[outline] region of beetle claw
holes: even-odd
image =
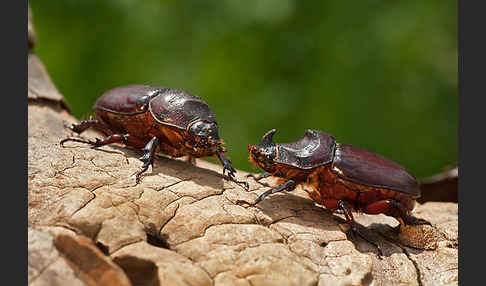
[[[228,172],[228,176],[233,177],[235,177],[236,170],[230,165],[229,164],[225,164],[223,167],[223,176],[226,172],[226,171]]]
[[[248,182],[243,181],[239,181],[235,179],[235,175],[236,171],[233,167],[229,166],[224,166],[223,169],[223,176],[225,176],[226,175],[226,171],[228,171],[228,173],[227,175],[230,180],[236,183],[241,185],[242,184],[244,189],[247,190],[249,190],[249,186]]]

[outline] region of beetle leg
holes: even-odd
[[[223,166],[223,176],[225,173],[225,171],[228,171],[228,176],[233,177],[236,175],[234,173],[237,171],[231,166],[231,162],[224,156],[220,150],[218,150],[217,152],[216,150],[216,154]]]
[[[217,149],[216,154],[223,166],[223,175],[225,175],[225,171],[228,171],[228,178],[232,181],[238,184],[243,184],[244,188],[247,190],[249,189],[249,185],[248,182],[243,181],[239,181],[234,178],[235,176],[236,170],[231,166],[231,162],[222,154],[222,150],[218,150]]]
[[[110,144],[115,143],[119,143],[123,142],[125,145],[129,145],[139,149],[145,145],[142,140],[128,134],[113,134],[102,139],[96,138],[95,141],[74,137],[68,137],[60,141],[60,145],[64,147],[64,143],[68,141],[72,141],[77,142],[89,144],[95,147],[99,147]]]
[[[74,123],[70,125],[68,125],[65,121],[64,126],[67,128],[78,134],[79,134],[92,127],[93,128],[100,131],[105,134],[109,134],[113,132],[109,131],[102,122],[98,120],[82,120],[82,121],[78,123]]]
[[[93,146],[94,147],[99,147],[110,144],[114,143],[125,142],[126,140],[125,135],[117,134],[113,134],[102,139],[96,138],[95,141],[73,137],[68,137],[60,141],[60,145],[64,147],[64,143],[68,141],[72,141],[77,142],[89,144]]]
[[[347,203],[342,200],[338,200],[338,209],[342,210],[345,216],[346,220],[348,224],[351,228],[352,232],[356,234],[369,243],[373,245],[377,248],[378,251],[380,256],[384,256],[383,255],[382,251],[379,245],[369,239],[363,234],[360,232],[354,220],[354,218],[351,210],[347,204]]]
[[[261,173],[258,177],[253,174],[249,174],[246,176],[247,178],[252,177],[256,182],[265,187],[270,187],[270,185],[269,184],[260,182],[260,180],[261,180],[270,176],[271,176],[271,174],[267,172]]]
[[[296,185],[295,181],[291,180],[289,180],[261,194],[255,201],[252,205],[254,206],[266,198],[268,195],[273,194],[278,192],[287,191],[292,191],[296,186]]]
[[[136,178],[136,184],[140,183],[142,174],[147,170],[150,165],[153,165],[153,162],[155,151],[159,144],[159,141],[157,137],[153,137],[145,146],[142,150],[145,152],[144,155],[139,158],[144,164],[142,165],[142,169],[137,173]]]
[[[265,173],[260,174],[258,177],[253,174],[249,174],[245,177],[252,177],[255,181],[259,181],[260,180],[268,177],[272,175],[268,172],[263,172]]]

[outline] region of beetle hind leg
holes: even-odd
[[[99,147],[110,144],[115,143],[126,142],[127,138],[126,139],[126,135],[117,134],[113,134],[102,139],[96,138],[95,141],[80,138],[72,137],[68,137],[60,141],[60,145],[63,146],[65,142],[71,141],[75,142],[84,143],[91,145],[94,147]]]
[[[351,210],[347,204],[347,203],[340,199],[337,203],[337,209],[342,211],[345,215],[346,221],[350,227],[353,233],[358,235],[359,236],[364,240],[376,247],[378,251],[379,256],[383,256],[383,253],[380,246],[376,243],[370,239],[365,236],[358,228],[355,221]]]
[[[70,125],[66,122],[64,122],[64,127],[78,134],[80,134],[89,128],[93,128],[101,132],[106,135],[116,135],[107,128],[103,122],[99,120],[90,119],[88,120],[83,120],[78,123],[73,123]],[[109,139],[115,141],[108,143],[104,144],[100,141],[102,141],[108,138],[108,137],[102,140],[97,138],[96,141],[87,140],[82,138],[68,137],[60,141],[60,145],[63,146],[64,142],[71,141],[89,144],[98,147],[116,142],[118,142],[116,136]],[[120,136],[122,135],[117,134]]]
[[[64,127],[78,134],[79,134],[90,128],[93,128],[105,134],[109,134],[111,133],[105,126],[101,121],[94,119],[90,119],[88,120],[82,120],[81,122],[77,123],[73,123],[70,125],[65,122],[64,123]]]
[[[102,139],[96,138],[95,137],[95,141],[90,140],[76,137],[68,137],[60,141],[60,145],[64,147],[64,143],[70,141],[88,144],[93,146],[94,148],[103,146],[115,143],[122,143],[139,149],[146,145],[142,140],[127,133],[128,134],[113,134],[106,137]]]

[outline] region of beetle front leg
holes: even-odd
[[[142,169],[137,173],[136,178],[136,183],[138,184],[140,183],[142,174],[147,170],[150,165],[153,165],[153,162],[155,151],[159,144],[159,141],[157,137],[153,137],[146,145],[142,150],[145,152],[144,155],[139,158],[144,164],[142,165]]]
[[[243,181],[239,181],[234,178],[235,176],[236,170],[231,166],[231,162],[224,156],[221,150],[216,150],[216,154],[223,166],[223,175],[225,175],[225,172],[228,171],[228,178],[232,181],[238,184],[243,184],[243,187],[247,190],[249,189],[249,185],[248,182]]]
[[[351,210],[345,201],[341,200],[340,199],[337,203],[338,205],[338,209],[343,211],[344,214],[347,222],[351,229],[353,233],[357,234],[358,235],[363,239],[376,247],[378,251],[380,256],[384,256],[383,255],[382,251],[379,245],[369,239],[363,234],[360,232],[354,220],[354,218]]]
[[[225,172],[228,171],[228,176],[230,177],[234,177],[236,172],[236,170],[231,166],[231,162],[225,157],[221,151],[222,150],[218,150],[217,152],[216,150],[216,154],[223,166],[223,175],[225,175]]]
[[[245,177],[252,177],[256,182],[265,187],[270,187],[270,185],[269,184],[260,182],[260,180],[261,180],[270,176],[271,176],[271,174],[267,172],[265,172],[261,174],[258,176],[253,175],[255,174],[249,174]]]
[[[266,178],[272,175],[268,172],[265,172],[261,174],[258,176],[253,175],[255,174],[249,174],[245,177],[251,177],[256,181],[258,182],[259,181],[262,179]]]
[[[295,181],[290,179],[290,180],[287,181],[263,193],[256,199],[254,203],[253,203],[249,205],[254,206],[265,199],[268,196],[275,193],[285,191],[293,191],[291,190],[295,189],[296,185]],[[243,201],[239,201],[237,202],[241,202]]]

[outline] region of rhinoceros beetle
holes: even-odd
[[[153,164],[154,154],[160,152],[173,157],[188,155],[188,162],[196,158],[215,155],[223,165],[223,176],[227,170],[231,181],[242,184],[247,188],[247,183],[235,180],[235,170],[228,159],[223,155],[227,150],[222,147],[223,143],[218,134],[218,125],[215,117],[206,103],[200,98],[185,91],[150,85],[129,85],[112,89],[103,94],[94,105],[95,119],[84,120],[66,127],[79,134],[89,128],[93,128],[103,133],[106,137],[102,139],[98,138],[94,141],[73,137],[65,138],[60,142],[61,146],[68,141],[86,143],[96,147],[114,143],[123,143],[134,148],[143,150],[144,154],[140,159],[143,163],[142,168],[136,175],[136,183],[140,182],[142,174]]]
[[[414,207],[415,201],[421,195],[417,179],[400,165],[375,153],[350,145],[336,143],[332,135],[316,130],[306,130],[304,137],[297,141],[290,143],[277,144],[273,142],[272,138],[276,130],[272,129],[263,136],[261,140],[256,146],[248,145],[249,158],[252,163],[266,172],[257,177],[251,175],[256,181],[269,176],[279,177],[278,185],[260,195],[252,205],[255,205],[271,194],[283,191],[290,191],[300,184],[304,184],[304,189],[312,200],[334,212],[338,210],[344,213],[347,222],[353,231],[369,242],[376,246],[381,254],[381,249],[359,232],[354,221],[352,210],[359,211],[369,214],[384,214],[396,218],[401,225],[431,224],[424,220],[413,217],[410,213]]]

